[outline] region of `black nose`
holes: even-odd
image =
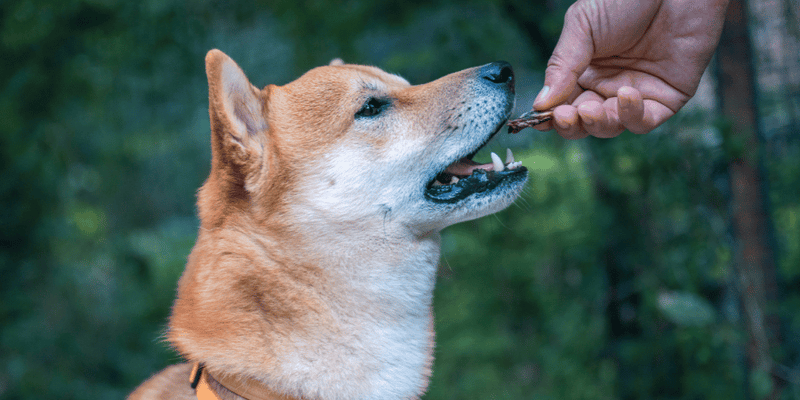
[[[481,68],[479,73],[480,77],[492,83],[500,85],[506,85],[513,93],[514,89],[514,75],[512,67],[508,62],[502,61],[498,61],[486,65]]]

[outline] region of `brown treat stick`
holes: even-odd
[[[525,128],[534,126],[552,120],[553,111],[545,111],[541,112],[531,111],[520,116],[518,119],[510,120],[507,124],[509,128],[508,133],[517,133]]]

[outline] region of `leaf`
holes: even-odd
[[[772,378],[769,372],[759,368],[760,369],[754,369],[750,374],[750,387],[753,397],[757,399],[765,399],[774,389]]]
[[[674,291],[660,293],[658,299],[658,307],[670,321],[678,325],[687,326],[704,326],[713,322],[715,318],[715,312],[713,306],[705,299],[691,292],[683,292]]]

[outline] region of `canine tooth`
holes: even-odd
[[[493,152],[492,151],[491,155],[494,171],[502,171],[504,170],[504,166],[500,158]]]
[[[458,183],[459,179],[459,178],[454,175],[453,175],[451,179],[450,184],[454,184]]]
[[[506,164],[510,164],[514,162],[515,161],[514,158],[512,151],[511,152],[510,148],[507,148],[506,156],[506,160],[505,162]]]

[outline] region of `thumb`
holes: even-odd
[[[564,26],[557,44],[549,60],[545,73],[544,85],[533,104],[533,108],[537,110],[546,110],[551,109],[560,104],[565,103],[577,88],[578,79],[588,67],[594,52],[594,47],[589,19],[584,7],[579,2],[570,7],[565,16]]]

